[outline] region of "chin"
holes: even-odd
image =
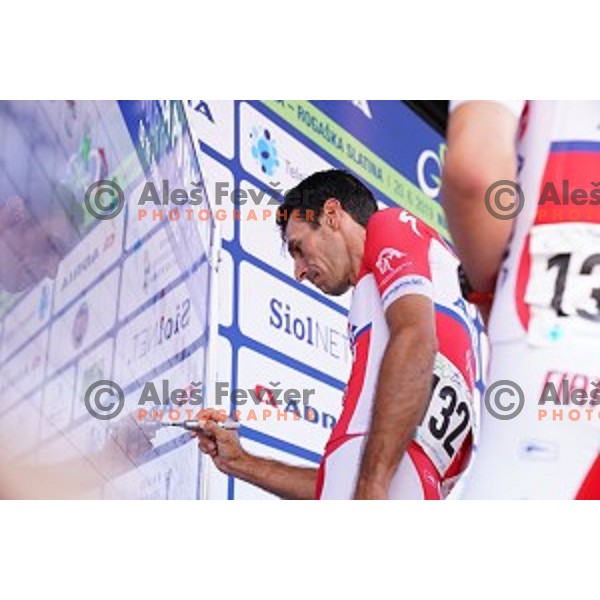
[[[349,289],[349,285],[339,285],[334,288],[328,289],[324,287],[320,289],[327,295],[334,296],[340,296],[344,294]]]

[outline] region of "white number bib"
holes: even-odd
[[[591,336],[600,336],[600,225],[589,223],[562,223],[535,226],[532,230],[530,242],[531,262],[531,272],[524,300],[530,307],[529,339],[532,344],[542,345],[561,340]]]
[[[427,412],[416,432],[415,439],[421,446],[438,470],[442,476],[446,472],[473,426],[473,396],[464,378],[458,369],[445,357],[438,353],[435,362],[431,401]]]

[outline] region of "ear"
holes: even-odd
[[[332,197],[325,201],[323,207],[323,223],[335,230],[339,229],[343,211],[341,204],[338,199]]]

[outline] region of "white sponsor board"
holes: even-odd
[[[294,455],[286,453],[270,447],[250,440],[242,440],[244,448],[251,453],[257,456],[276,460],[292,466],[307,467],[316,469],[318,465],[312,462]],[[252,485],[241,480],[236,480],[234,484],[234,499],[239,500],[277,500],[278,497],[265,491],[258,487]]]
[[[176,428],[146,429],[131,419],[145,384],[153,384],[162,399],[176,390],[190,391],[207,377],[207,318],[210,271],[208,260],[202,265],[216,236],[213,217],[192,219],[181,205],[177,220],[172,213],[182,195],[174,190],[186,190],[193,200],[198,201],[199,175],[189,132],[179,130],[174,104],[145,101],[120,104],[108,101],[100,103],[40,103],[36,108],[49,123],[56,142],[55,162],[68,162],[67,168],[45,173],[68,185],[83,205],[83,195],[91,182],[107,178],[117,182],[125,193],[126,205],[116,217],[98,221],[85,209],[80,229],[82,237],[61,262],[55,281],[45,280],[11,300],[7,293],[0,304],[9,308],[0,321],[0,459],[21,458],[25,467],[53,465],[48,475],[59,474],[58,487],[62,487],[63,475],[90,484],[86,497],[197,498],[199,484],[199,452],[189,433]],[[230,100],[189,107],[196,134],[207,154],[221,153],[227,163],[235,154],[235,104]],[[92,418],[83,401],[91,384],[109,379],[124,387],[126,404],[119,416],[108,421]],[[225,182],[233,189],[234,176],[230,168],[205,155],[207,177]],[[229,325],[233,323],[233,259],[228,255],[226,262]],[[120,439],[120,427],[132,420],[138,441]],[[30,120],[18,124],[25,136],[35,133]],[[209,212],[206,195],[195,208]],[[77,495],[68,488],[47,491]],[[229,238],[234,239],[234,225],[229,221]],[[130,447],[150,448],[141,455]],[[31,165],[22,160],[25,178]],[[139,218],[144,207],[150,218]],[[23,469],[24,484],[29,474]]]
[[[197,352],[172,368],[150,380],[144,382],[126,398],[124,414],[131,413],[142,429],[147,431],[147,437],[153,446],[159,446],[164,443],[182,435],[183,429],[166,427],[154,432],[154,426],[158,421],[171,422],[177,422],[189,419],[194,419],[203,408],[201,401],[205,394],[204,374],[201,369],[204,362],[205,354],[203,349],[199,349]],[[183,403],[183,399],[176,398],[176,403],[171,402],[177,390],[184,390],[189,396],[191,388],[199,390],[202,394],[201,399],[192,398],[190,403]]]
[[[127,199],[127,224],[126,247],[129,251],[135,245],[144,237],[152,231],[159,227],[161,220],[157,218],[153,218],[154,214],[151,209],[155,208],[159,211],[169,207],[153,207],[150,203],[147,207],[143,207],[147,213],[146,217],[140,218],[140,208],[139,201],[148,182],[153,183],[158,191],[162,188],[160,180],[149,177],[142,180],[134,189],[131,194]]]
[[[9,356],[29,339],[42,327],[48,323],[51,311],[53,289],[54,285],[52,281],[44,280],[20,301],[4,320],[4,331],[1,356],[1,361],[5,361]]]
[[[227,158],[233,158],[234,152],[234,116],[235,106],[233,100],[191,100],[184,103],[186,115],[193,136],[199,139],[201,143],[206,144]]]
[[[190,438],[188,442],[144,464],[109,482],[105,489],[105,498],[133,498],[143,500],[168,500],[196,498],[199,476],[198,468],[199,460],[199,453],[196,442]]]
[[[75,392],[73,417],[75,421],[84,415],[88,415],[84,402],[86,390],[94,383],[103,380],[110,380],[112,375],[112,368],[114,344],[114,338],[110,337],[81,358],[78,364],[77,373],[77,380]]]
[[[73,407],[73,400],[75,385],[75,368],[71,367],[61,372],[62,373],[48,382],[45,386],[44,395],[44,399],[42,403],[40,437],[42,439],[46,439],[55,435],[67,428],[72,419]]]
[[[181,271],[165,227],[159,230],[125,260],[123,267],[123,277],[126,284],[126,292],[122,294],[119,311],[119,319],[123,319],[163,289],[180,275]]]
[[[59,311],[119,259],[122,253],[124,216],[124,211],[114,219],[102,221],[88,234],[84,243],[80,244],[61,262],[56,279],[54,299],[54,315]]]
[[[114,326],[116,314],[116,300],[118,296],[119,269],[113,271],[95,287],[80,299],[52,324],[51,330],[48,367],[49,373],[52,374],[86,350]]]
[[[98,464],[99,454],[105,446],[111,422],[90,418],[78,427],[67,431],[62,431],[48,442],[44,442],[36,448],[37,463],[41,465],[59,464],[76,459],[85,459],[80,465],[74,464],[73,468],[81,469],[81,473],[90,474],[97,474],[100,478],[103,473],[109,473]],[[73,471],[75,477],[77,473]]]
[[[232,172],[225,166],[204,153],[200,157],[201,168],[203,179],[210,204],[217,217],[223,239],[230,240],[234,239],[233,209],[236,208],[231,201],[230,195],[234,189],[234,180]]]
[[[46,365],[46,354],[48,342],[48,330],[45,329],[7,363],[3,367],[0,380],[0,410],[2,410],[13,402],[26,400],[28,394],[43,382]]]
[[[240,286],[239,309],[240,327],[244,334],[278,351],[342,381],[346,381],[351,363],[351,355],[347,332],[347,320],[345,316],[255,267],[243,260],[240,265]]]
[[[115,366],[115,380],[124,388],[166,361],[173,358],[185,348],[194,342],[204,334],[206,327],[206,315],[197,312],[196,307],[200,310],[205,310],[205,302],[193,303],[191,296],[195,291],[192,278],[172,290],[132,321],[119,330],[116,349],[117,356],[122,357]],[[205,264],[202,268],[207,268]]]
[[[39,439],[41,393],[38,392],[22,399],[0,417],[0,456],[5,460],[21,456],[34,449]]]
[[[327,170],[333,168],[330,164],[248,104],[240,103],[240,160],[244,170],[251,174],[271,188],[280,190],[284,192],[294,187],[309,175],[317,171]]]
[[[246,348],[241,348],[238,357],[238,388],[253,391],[261,402],[257,404],[248,391],[245,399],[235,405],[236,415],[244,425],[281,440],[320,454],[323,450],[341,410],[343,392],[293,369]]]
[[[226,326],[231,326],[233,317],[233,300],[234,296],[233,291],[234,263],[230,253],[225,250],[221,250],[220,257],[218,281],[218,296],[219,300],[218,311],[219,324]]]

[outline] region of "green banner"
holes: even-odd
[[[368,148],[360,141],[307,101],[263,101],[263,104],[283,119],[290,125],[317,144],[325,151],[400,206],[407,209],[448,239],[450,238],[444,213],[442,207],[395,169]]]

